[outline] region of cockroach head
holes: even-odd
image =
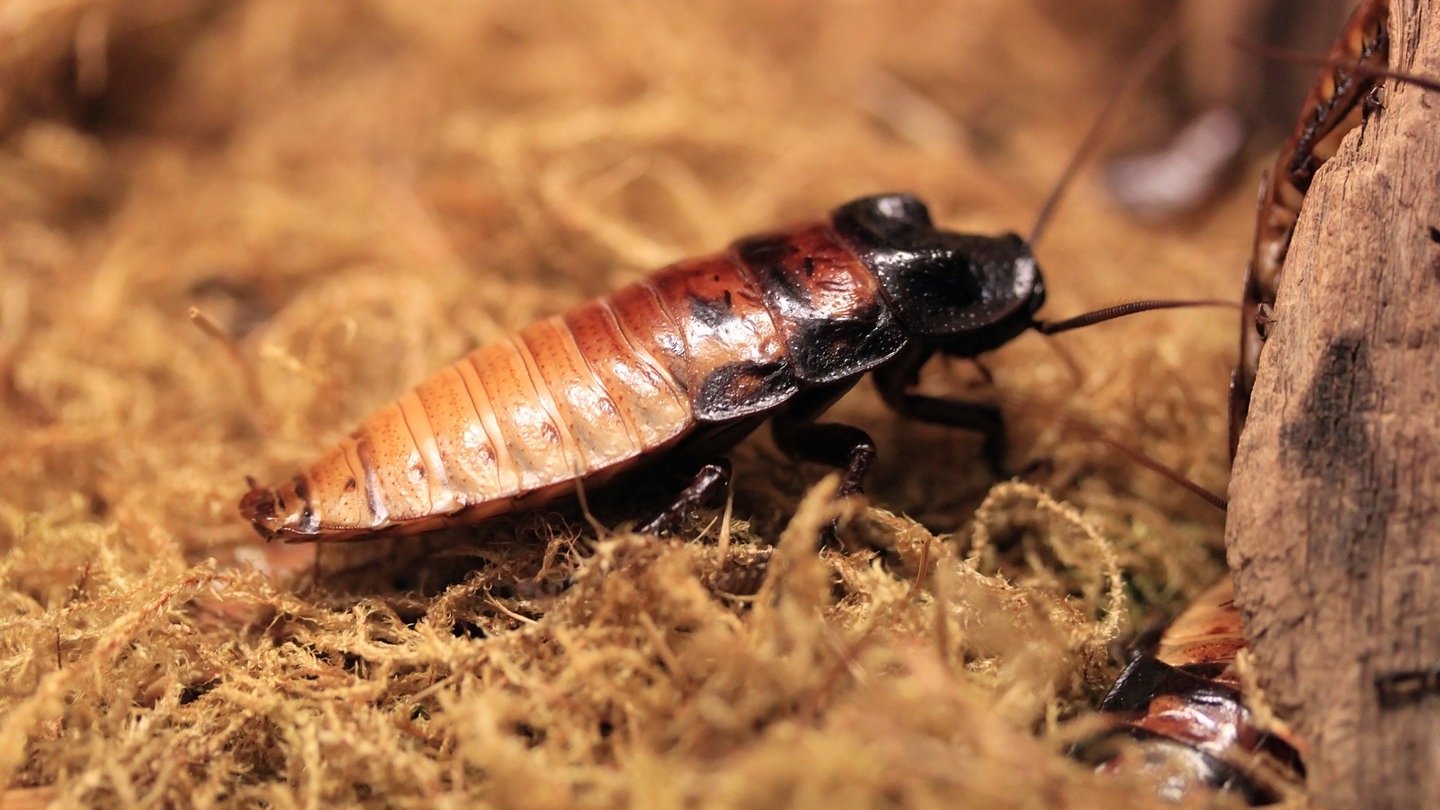
[[[1014,233],[993,237],[963,234],[935,229],[925,204],[911,194],[888,194],[857,199],[833,211],[832,222],[877,278],[888,303],[911,337],[953,355],[970,356],[997,347],[1030,328],[1045,296],[1043,280],[1028,244]]]

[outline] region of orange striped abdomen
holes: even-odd
[[[807,386],[845,387],[901,349],[906,336],[888,309],[879,281],[831,219],[741,240],[720,254],[676,263],[598,300],[528,326],[512,337],[473,352],[376,413],[305,472],[275,490],[253,486],[241,503],[241,512],[267,537],[340,539],[379,532],[413,533],[529,507],[572,492],[576,479],[599,484],[648,456],[684,442],[690,452],[736,440]],[[900,225],[922,235],[934,232],[917,200]],[[856,201],[838,211],[876,207],[880,217],[900,198]]]
[[[572,480],[621,467],[683,435],[694,423],[683,391],[659,364],[636,353],[605,302],[590,302],[562,316],[538,321],[510,338],[472,352],[366,419],[359,428],[301,475],[274,491],[252,489],[241,509],[265,532],[299,538],[318,536],[334,539],[381,531],[412,533],[511,511],[520,500],[537,505],[554,496],[570,492]]]
[[[750,412],[770,407],[796,390],[781,341],[759,295],[732,260],[722,256],[679,263],[605,297],[528,326],[513,337],[476,350],[369,417],[359,428],[301,475],[276,490],[252,489],[241,509],[264,533],[289,537],[339,539],[378,532],[415,533],[454,523],[467,523],[571,493],[575,479],[606,478],[686,436],[696,425],[696,402],[742,402]]]

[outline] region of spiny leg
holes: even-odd
[[[731,475],[731,466],[729,461],[723,458],[702,466],[695,477],[681,492],[674,502],[654,517],[636,528],[635,532],[657,536],[670,533],[678,527],[686,515],[714,499],[728,488]]]

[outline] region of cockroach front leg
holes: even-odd
[[[670,533],[678,527],[686,515],[714,500],[728,488],[731,476],[731,466],[729,461],[723,458],[703,466],[692,481],[681,492],[673,503],[651,519],[638,526],[635,531],[642,534],[661,535]]]
[[[983,438],[982,452],[989,469],[999,478],[1009,478],[1005,457],[1008,446],[1003,418],[998,408],[988,404],[934,397],[910,393],[918,382],[919,369],[929,358],[929,352],[917,352],[875,371],[873,376],[883,400],[893,409],[902,415],[922,422],[965,429],[980,433]]]

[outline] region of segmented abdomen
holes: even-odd
[[[442,525],[452,515],[475,519],[510,510],[518,497],[542,502],[556,485],[622,464],[681,435],[694,423],[683,390],[665,369],[634,347],[611,308],[600,300],[528,326],[514,336],[472,352],[370,417],[349,437],[324,456],[303,475],[295,495],[307,503],[314,516],[293,527],[293,533],[341,536],[348,531],[373,531],[397,524],[415,532]]]
[[[530,325],[512,337],[474,351],[375,414],[304,473],[276,490],[252,487],[240,510],[267,536],[338,539],[375,532],[414,533],[453,523],[468,523],[570,493],[577,478],[597,483],[691,436],[700,426],[732,423],[776,409],[805,385],[827,384],[857,375],[894,354],[905,343],[870,271],[826,221],[780,233],[743,239],[723,254],[677,263],[608,296]]]

